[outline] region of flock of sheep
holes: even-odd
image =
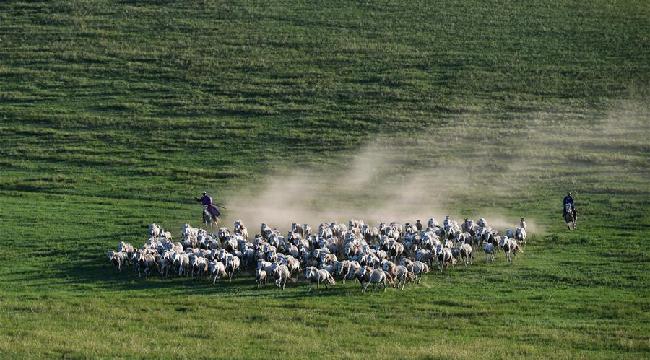
[[[306,281],[327,286],[334,285],[337,281],[358,280],[364,293],[369,286],[385,288],[389,285],[403,289],[407,282],[419,283],[421,276],[434,266],[441,272],[460,261],[466,266],[472,264],[476,249],[482,249],[486,256],[486,262],[492,262],[500,249],[509,263],[526,242],[526,224],[523,217],[514,231],[508,228],[503,236],[491,228],[483,217],[476,222],[466,218],[460,225],[447,216],[441,225],[433,218],[429,219],[426,228],[418,219],[415,224],[381,223],[376,228],[358,220],[350,220],[347,225],[338,223],[321,223],[314,232],[309,225],[293,224],[286,236],[265,223],[261,224],[260,233],[250,241],[248,231],[240,220],[235,221],[233,230],[224,227],[213,233],[185,224],[182,228],[180,242],[173,242],[171,233],[154,224],[149,225],[149,240],[138,250],[128,243],[120,242],[116,250],[108,251],[108,258],[120,272],[125,265],[132,265],[139,276],[149,276],[156,272],[162,277],[181,276],[210,279],[214,283],[220,279],[232,279],[235,274],[254,271],[257,287],[263,286],[271,278],[279,288],[284,289],[287,281],[299,279],[302,274]]]

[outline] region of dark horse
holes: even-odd
[[[217,209],[216,212],[213,208],[211,213],[209,206],[203,206],[203,222],[207,227],[209,224],[210,228],[213,228],[218,224],[220,214]]]
[[[569,230],[575,230],[576,228],[577,214],[575,208],[572,207],[571,204],[565,204],[564,213],[564,217],[565,223],[566,223]]]

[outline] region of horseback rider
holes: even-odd
[[[574,205],[574,201],[572,197],[572,193],[570,192],[564,197],[563,202],[563,217],[567,216],[566,215],[567,204],[568,205],[572,212],[574,219],[576,216],[576,210]]]
[[[203,195],[199,198],[195,198],[195,200],[199,201],[207,210],[212,217],[215,222],[220,215],[220,212],[218,208],[213,204],[213,199],[209,196],[207,192],[203,192]]]

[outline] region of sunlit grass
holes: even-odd
[[[129,1],[115,3],[96,1],[7,1],[0,4],[0,148],[0,358],[90,357],[227,358],[289,357],[294,358],[646,358],[648,353],[648,298],[650,160],[647,89],[650,78],[648,42],[650,7],[642,1],[576,3],[556,0],[546,4],[514,1],[265,3]],[[238,276],[231,284],[179,279],[139,279],[130,269],[118,275],[106,261],[105,252],[122,240],[142,244],[148,223],[159,222],[177,236],[182,223],[197,223],[199,213],[192,198],[205,188],[225,200],[228,194],[259,189],[270,176],[290,177],[297,169],[344,178],[341,172],[367,144],[378,144],[394,173],[384,181],[398,183],[415,170],[449,177],[448,212],[489,218],[494,213],[515,220],[524,213],[539,230],[512,266],[502,259],[487,265],[480,254],[472,267],[427,275],[420,286],[363,295],[354,282],[316,290],[299,281],[282,292],[270,285],[257,291],[249,275]],[[557,205],[568,188],[575,191],[580,213],[578,232],[566,232]],[[380,201],[378,194],[364,197],[371,203]],[[346,205],[338,198],[328,204],[333,207]],[[228,223],[238,216],[225,210]],[[462,174],[467,183],[454,183]]]

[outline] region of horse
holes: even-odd
[[[571,205],[572,204],[565,204],[564,213],[564,220],[569,230],[575,230],[576,228],[577,214],[575,210]]]
[[[203,206],[203,222],[206,226],[210,226],[211,230],[212,229],[217,225],[218,225],[219,217],[217,216],[213,216],[210,212],[208,208],[208,206]]]

